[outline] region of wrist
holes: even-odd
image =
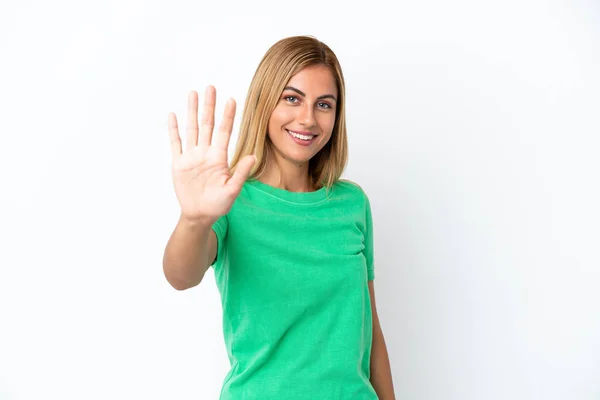
[[[207,229],[211,228],[215,221],[214,219],[206,217],[196,218],[189,218],[182,214],[179,219],[179,223],[186,228],[194,230],[203,229]]]

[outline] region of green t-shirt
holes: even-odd
[[[217,256],[213,266],[223,310],[223,332],[231,368],[223,383],[220,400],[293,400],[350,399],[357,400],[378,399],[370,381],[370,359],[372,339],[372,315],[367,281],[374,278],[372,221],[369,199],[360,187],[347,181],[339,181],[330,189],[325,188],[312,192],[291,192],[270,186],[257,180],[248,180],[229,212],[213,225],[218,241]]]

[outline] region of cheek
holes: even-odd
[[[269,138],[275,132],[279,130],[280,126],[280,114],[276,109],[271,115],[268,125],[268,133],[267,131]]]
[[[319,121],[319,124],[324,132],[331,133],[333,130],[335,123],[335,113],[330,113],[332,114],[327,114],[322,116]]]
[[[294,119],[294,114],[293,110],[289,107],[277,107],[273,112],[269,124],[273,129],[277,129],[287,124]]]

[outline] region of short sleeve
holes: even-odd
[[[225,247],[225,239],[227,234],[228,226],[228,222],[227,215],[223,215],[213,224],[212,229],[215,233],[217,240],[217,250],[215,259],[211,266],[218,267],[221,263],[223,258],[223,254]]]
[[[367,268],[368,280],[374,280],[374,252],[373,229],[372,214],[369,200],[365,193],[365,229],[364,248],[363,253],[366,260]]]

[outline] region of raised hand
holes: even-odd
[[[256,159],[252,155],[244,157],[239,163],[233,175],[229,171],[227,152],[235,115],[236,105],[232,98],[227,101],[222,121],[217,133],[213,138],[216,89],[210,85],[206,90],[202,119],[202,126],[200,130],[198,124],[198,94],[192,90],[188,97],[188,119],[186,149],[182,152],[182,145],[178,129],[177,119],[174,113],[169,113],[168,124],[172,155],[172,172],[175,192],[181,208],[181,217],[195,223],[212,224],[221,216],[228,212],[247,178]]]

